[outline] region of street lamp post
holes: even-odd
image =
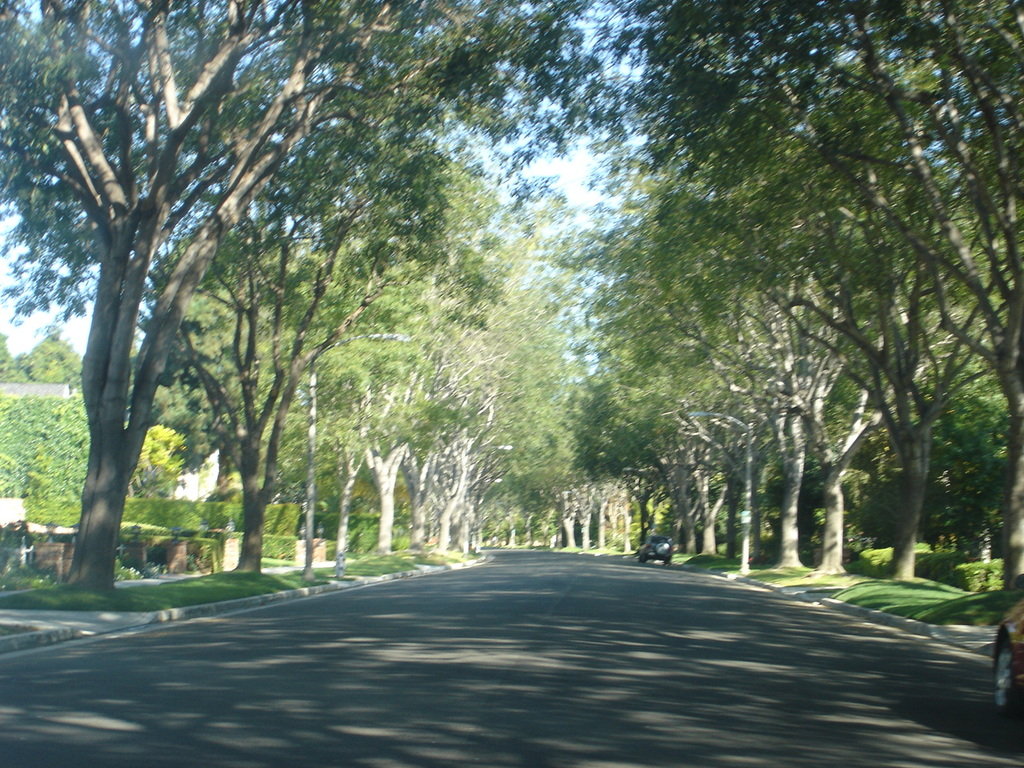
[[[751,520],[753,497],[753,455],[752,430],[750,425],[731,415],[718,412],[697,411],[688,413],[688,416],[696,418],[703,417],[722,418],[744,429],[745,438],[744,507],[741,511],[740,518],[742,532],[742,546],[740,572],[744,574],[749,573]]]
[[[315,509],[317,497],[315,460],[316,456],[317,422],[317,382],[316,357],[309,364],[308,418],[306,503],[304,528],[305,550],[303,580],[311,582],[316,579],[313,569],[315,524]],[[345,338],[323,349],[321,353],[333,348],[361,339],[369,339],[408,342],[410,337],[400,334],[377,333]]]

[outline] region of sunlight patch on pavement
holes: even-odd
[[[63,725],[70,725],[78,727],[109,731],[132,732],[140,732],[145,730],[143,726],[136,723],[125,720],[87,712],[70,712],[65,714],[43,717],[43,720]]]

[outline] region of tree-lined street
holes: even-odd
[[[303,567],[303,583],[354,577],[372,551],[382,569],[458,563],[491,546],[494,560],[483,567],[0,657],[0,766],[232,766],[679,766],[1019,766],[1024,739],[1019,725],[993,716],[986,660],[686,568],[727,568],[780,585],[835,590],[837,600],[932,624],[975,624],[995,642],[1000,691],[1015,683],[1007,650],[1022,634],[1000,618],[1024,593],[1024,239],[1018,213],[1024,194],[1024,8],[991,0],[610,0],[550,0],[544,3],[237,0],[194,2],[0,2],[0,259],[10,270],[0,294],[16,314],[93,317],[81,359],[54,327],[34,351],[12,357],[0,335],[0,572],[7,610],[124,611],[212,602],[295,587],[260,571]],[[572,156],[602,203],[584,209],[535,172]],[[671,569],[636,563],[653,536],[676,543]],[[192,579],[161,593],[117,589],[125,580]],[[31,619],[0,632],[28,635]]]
[[[1016,766],[1024,740],[1018,723],[994,717],[988,698],[988,669],[984,659],[867,625],[784,597],[706,576],[624,559],[506,551],[479,568],[296,602],[245,613],[7,656],[0,660],[0,744],[5,765],[48,766],[194,765],[246,767],[316,765],[391,767],[471,764],[491,766],[824,766]]]

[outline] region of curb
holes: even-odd
[[[682,565],[681,569],[695,573],[702,573],[761,588],[792,598],[840,612],[852,617],[912,634],[940,641],[969,652],[991,658],[995,640],[995,627],[958,625],[934,625],[889,613],[844,602],[827,596],[827,592],[835,590],[814,590],[796,591],[791,587],[784,587],[728,572]]]
[[[98,631],[89,631],[67,628],[36,630],[0,637],[0,654],[42,647],[71,640],[122,631],[155,624],[209,617],[250,609],[273,603],[316,596],[332,592],[364,587],[396,580],[416,578],[444,572],[464,569],[485,563],[490,559],[486,556],[476,560],[437,566],[417,566],[415,570],[370,577],[356,577],[350,581],[338,582],[218,602],[208,603],[136,614],[138,621]],[[29,623],[4,625],[8,627],[31,627]]]
[[[7,636],[0,637],[0,654],[55,644],[85,636],[81,631],[65,628],[58,629],[30,631]],[[5,625],[17,627],[20,625]]]

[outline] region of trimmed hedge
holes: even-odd
[[[955,569],[955,580],[953,585],[965,590],[973,592],[983,592],[998,591],[1003,588],[1003,562],[1000,558],[987,562],[971,562],[958,565]]]
[[[164,538],[171,535],[170,529],[166,527],[146,524],[138,524],[131,521],[122,521],[120,528],[120,536],[122,541],[131,541],[137,533],[140,539],[144,539],[158,537]],[[138,531],[133,530],[137,525]]]
[[[209,528],[220,529],[228,527],[228,522],[233,522],[237,530],[242,530],[243,515],[242,506],[239,502],[195,502],[183,500],[149,499],[127,499],[124,518],[140,524],[156,525],[168,528],[179,527],[198,531],[203,520]],[[265,535],[286,536],[295,536],[298,527],[301,510],[299,504],[270,504],[266,507],[264,530]]]
[[[70,398],[0,395],[0,496],[24,498],[29,513],[36,512],[48,520],[67,503],[74,503],[85,477],[88,442],[88,429],[83,402],[80,396]]]
[[[349,530],[347,551],[351,553],[367,553],[373,551],[377,545],[379,525],[379,515],[354,511],[349,518]]]
[[[199,530],[201,522],[205,521],[210,528],[225,528],[231,520],[238,527],[241,522],[241,508],[238,504],[195,502],[184,500],[129,498],[125,503],[124,519],[140,525],[152,525],[168,528],[178,527],[191,530]]]
[[[281,536],[265,534],[263,538],[263,557],[290,561],[294,561],[296,556],[296,543],[297,539],[294,535],[288,536]]]
[[[224,544],[222,540],[210,538],[194,538],[187,541],[187,553],[190,569],[206,573],[214,573],[223,571]]]
[[[228,527],[229,521],[233,521],[236,529],[242,530],[242,505],[236,502],[195,502],[184,500],[128,498],[125,504],[122,529],[137,525],[168,530],[177,527],[187,530],[200,530],[200,523],[205,521],[209,528],[220,529]],[[267,505],[264,531],[266,535],[295,536],[298,529],[301,509],[296,503]],[[43,518],[30,513],[28,517],[31,522],[43,524],[53,522],[61,526],[70,526],[79,522],[80,512],[77,502]]]
[[[1002,589],[1002,574],[1003,564],[1001,560],[993,560],[989,562],[965,562],[966,554],[958,552],[919,552],[915,564],[915,576],[943,583],[972,592],[996,591]],[[847,566],[848,571],[873,578],[887,579],[892,577],[893,548],[882,548],[862,551],[858,559]]]
[[[854,573],[873,578],[885,579],[892,575],[892,569],[893,547],[874,549],[865,549],[859,553],[858,559],[848,564],[847,570]]]
[[[265,514],[264,531],[265,535],[296,537],[299,527],[300,519],[302,512],[300,505],[292,503],[283,504],[268,504]]]
[[[967,553],[952,551],[954,552],[931,552],[918,555],[915,565],[915,576],[952,585],[958,586],[957,567],[967,562]]]

